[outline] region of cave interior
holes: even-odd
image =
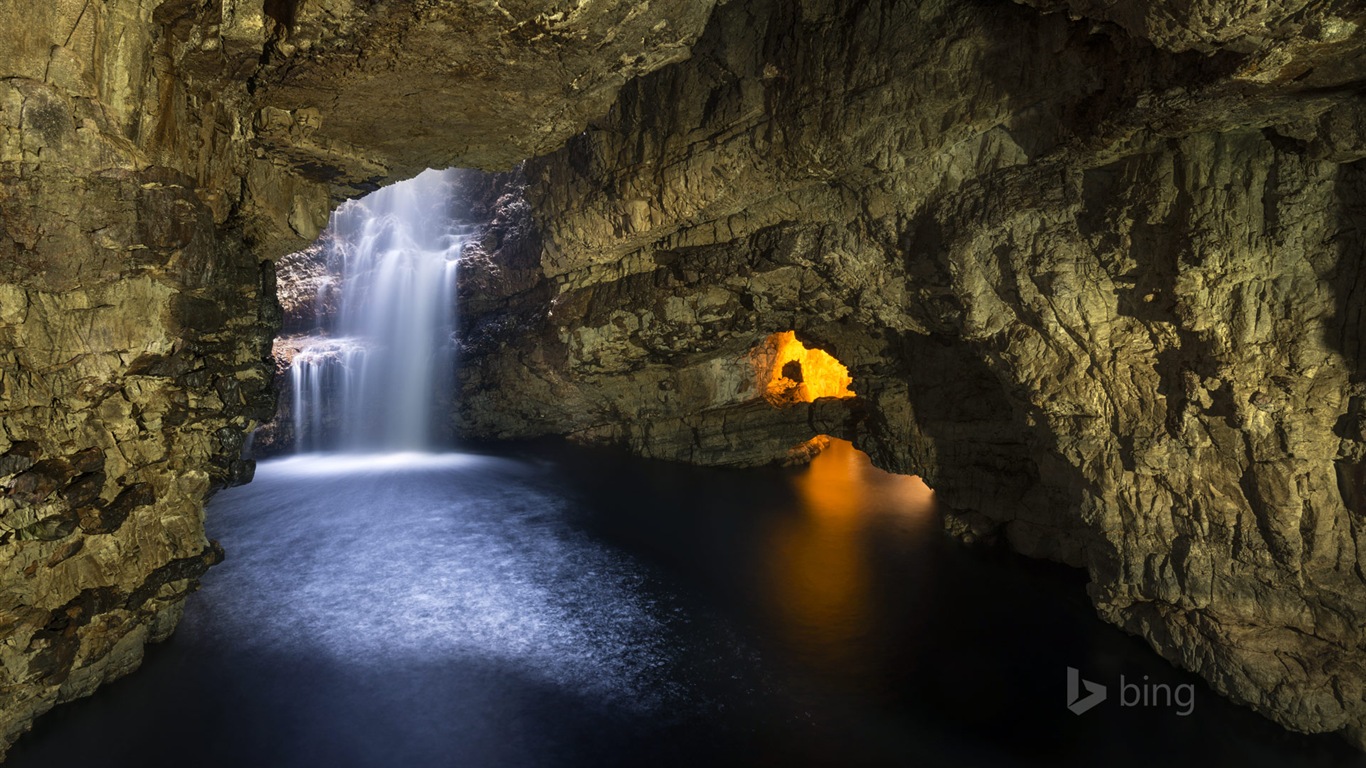
[[[281,542],[237,522],[260,512],[315,548],[295,567],[331,568],[322,556],[415,573],[468,556],[488,579],[425,598],[398,581],[326,621],[291,613],[328,664],[370,653],[406,660],[411,649],[345,628],[369,612],[373,634],[422,636],[436,659],[498,651],[516,702],[550,696],[576,719],[529,718],[574,747],[562,761],[502,750],[481,730],[466,757],[474,764],[630,763],[649,740],[708,741],[713,732],[651,721],[672,700],[621,694],[669,690],[640,659],[669,620],[635,607],[705,594],[715,609],[801,661],[824,696],[797,737],[755,712],[763,737],[717,754],[820,763],[866,740],[889,678],[899,719],[870,763],[907,748],[955,764],[1082,763],[1119,746],[1149,760],[1167,739],[1215,762],[1356,765],[1366,744],[1366,211],[1366,12],[1356,0],[802,0],[665,0],[399,3],[367,0],[61,0],[0,6],[0,753],[42,765],[64,739],[144,739],[92,707],[116,694],[177,707],[159,669],[253,634],[273,643],[278,626],[224,618],[309,603],[263,555]],[[462,510],[465,540],[411,508],[413,561],[340,546],[270,510],[287,498],[325,518],[332,493],[356,531],[370,531],[369,491],[399,482],[392,461],[354,462],[357,449],[412,452],[413,496]],[[964,690],[1007,702],[983,717],[1000,738],[976,754],[966,698],[948,695],[950,670],[979,665]],[[706,618],[661,652],[660,669],[690,668],[732,624]],[[718,653],[739,680],[777,675],[740,636]],[[1039,625],[1057,641],[992,650],[972,622],[1023,638]],[[617,717],[638,740],[582,746]],[[679,579],[676,591],[632,593],[644,573]],[[741,696],[700,671],[697,700]],[[531,482],[518,467],[555,467],[558,491]],[[356,733],[355,760],[379,766],[389,760]],[[1016,688],[999,682],[1005,662],[1034,667]],[[800,695],[753,683],[777,712]],[[494,699],[451,717],[496,720]],[[475,598],[521,620],[487,623]],[[862,697],[846,711],[831,703],[846,683]],[[544,584],[507,563],[546,563]],[[519,507],[553,498],[547,523]],[[600,657],[578,658],[568,640],[600,646]],[[959,720],[924,719],[935,698]],[[141,764],[116,748],[95,764]],[[439,763],[444,741],[410,757]],[[485,512],[508,504],[506,530]],[[362,570],[334,580],[364,590]],[[925,584],[953,582],[935,603]],[[335,451],[333,471],[306,469]]]

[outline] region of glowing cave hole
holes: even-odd
[[[854,397],[855,393],[851,388],[852,380],[845,365],[823,350],[808,348],[798,340],[793,330],[770,335],[757,351],[757,368],[761,376],[765,398],[775,405],[800,402],[810,402],[823,397],[846,398]]]

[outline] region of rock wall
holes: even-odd
[[[340,0],[58,0],[0,4],[0,639],[0,753],[39,714],[137,666],[145,643],[168,636],[200,574],[224,555],[203,533],[203,501],[216,488],[249,480],[254,465],[241,457],[244,437],[273,413],[271,341],[281,321],[271,260],[316,239],[334,203],[435,162],[492,166],[556,144],[581,128],[587,111],[604,109],[625,79],[684,57],[711,10],[710,2],[527,3],[523,2],[380,3]],[[489,108],[520,93],[516,108]]]
[[[949,528],[966,539],[1001,538],[1020,551],[1087,568],[1097,610],[1231,697],[1296,730],[1340,733],[1366,746],[1366,584],[1363,579],[1361,295],[1356,289],[1363,243],[1362,12],[1348,3],[1166,3],[841,2],[753,0],[719,8],[690,60],[628,84],[609,114],[557,152],[526,164],[526,206],[539,228],[540,278],[497,295],[469,323],[459,424],[467,434],[501,437],[553,432],[626,445],[648,455],[712,463],[761,463],[819,432],[851,437],[885,469],[923,475],[950,509]],[[746,352],[770,333],[789,329],[848,364],[859,398],[784,409],[732,398]]]
[[[245,430],[271,402],[263,361],[276,321],[273,274],[232,230],[233,189],[239,187],[242,83],[226,83],[212,95],[171,72],[236,63],[229,39],[211,57],[184,27],[189,4],[126,1],[102,3],[5,4],[0,11],[0,283],[0,578],[0,748],[12,741],[34,716],[138,665],[144,644],[170,634],[196,578],[223,553],[204,536],[202,504],[213,488],[249,480],[252,466],[239,458]]]

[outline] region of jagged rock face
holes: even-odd
[[[764,462],[819,431],[851,437],[886,469],[923,475],[950,509],[949,528],[966,539],[1001,537],[1023,552],[1086,567],[1100,615],[1148,639],[1159,652],[1290,728],[1366,739],[1366,589],[1359,554],[1364,543],[1360,261],[1366,149],[1358,100],[1363,34],[1343,3],[1298,16],[1293,4],[1261,4],[1253,25],[1232,22],[1238,3],[1108,4],[1085,20],[997,3],[785,3],[756,0],[720,8],[689,61],[631,83],[608,115],[555,154],[526,164],[528,206],[539,225],[542,281],[470,320],[459,421],[466,433],[506,436],[552,431],[625,444],[649,455],[717,463]],[[849,365],[857,401],[819,401],[820,415],[728,399],[747,351],[770,333],[791,328]]]
[[[262,86],[258,139],[308,177],[370,190],[386,177],[415,175],[425,169],[457,166],[505,169],[525,158],[552,151],[611,105],[619,88],[633,77],[683,59],[711,13],[714,0],[582,1],[481,0],[477,2],[374,3],[370,0],[276,1],[266,3],[266,12],[278,23],[260,79]]]
[[[566,4],[288,2],[284,0],[60,0],[0,5],[0,637],[0,753],[37,715],[137,666],[145,643],[168,636],[197,577],[223,554],[204,537],[203,502],[212,489],[250,479],[253,465],[241,457],[245,435],[273,414],[271,339],[281,323],[271,259],[305,245],[324,227],[333,203],[433,161],[496,165],[551,146],[581,128],[587,113],[604,109],[624,79],[683,57],[710,12],[710,2]],[[489,111],[491,75],[498,94],[527,93],[517,108]]]
[[[244,172],[246,188],[241,214],[246,232],[261,254],[279,257],[315,239],[326,225],[330,206],[431,168],[468,167],[502,170],[529,156],[553,150],[608,107],[627,79],[683,59],[711,13],[713,0],[612,0],[605,2],[502,0],[377,3],[370,0],[220,0],[222,19],[206,18],[197,34],[216,50],[238,40],[255,52],[254,66],[242,74],[253,94],[247,141],[253,155]]]
[[[232,139],[242,128],[234,110],[246,86],[224,87],[212,99],[186,82],[157,77],[157,72],[191,63],[174,28],[179,8],[153,2],[64,3],[6,5],[0,12],[0,259],[0,536],[0,748],[12,741],[32,717],[138,665],[144,643],[169,635],[199,574],[223,556],[204,536],[202,504],[211,489],[249,479],[252,465],[239,459],[245,429],[269,408],[268,376],[262,366],[275,321],[273,273],[227,228],[237,174]]]
[[[1114,2],[1110,0],[1016,0],[1046,11],[1066,10],[1072,17],[1115,23],[1128,32],[1166,50],[1211,52],[1225,49],[1251,54],[1243,70],[1250,75],[1254,68],[1261,79],[1302,77],[1320,60],[1345,61],[1361,52],[1362,41],[1356,33],[1366,16],[1359,4],[1348,0],[1313,2],[1304,0],[1160,0],[1156,2]]]

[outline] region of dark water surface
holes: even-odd
[[[677,765],[1131,765],[1346,766],[1366,763],[1336,738],[1297,736],[1223,700],[1193,677],[1170,668],[1141,642],[1095,619],[1078,572],[957,545],[942,536],[930,493],[914,481],[877,472],[855,451],[831,450],[807,470],[724,471],[648,462],[602,452],[543,446],[500,455],[458,454],[284,459],[261,464],[255,483],[219,494],[209,507],[209,528],[230,556],[206,576],[175,637],[150,651],[141,671],[44,717],[12,751],[8,766],[528,766]],[[1119,676],[1129,681],[1194,687],[1194,708],[1119,706]],[[1110,687],[1110,699],[1079,717],[1065,707],[1066,667]]]

